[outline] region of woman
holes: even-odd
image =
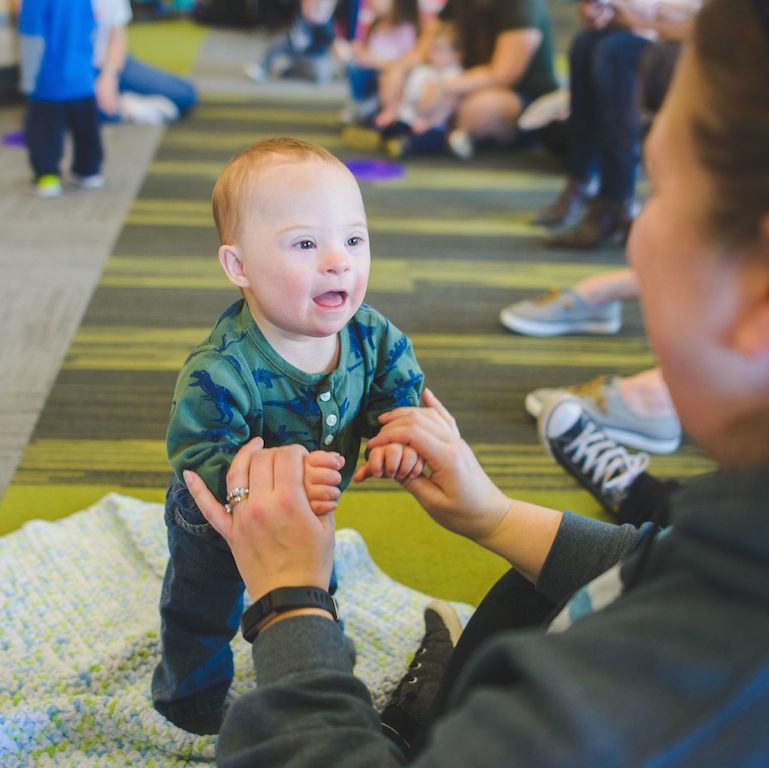
[[[769,99],[764,74],[769,68],[769,0],[710,0],[703,9],[647,146],[647,164],[654,192],[631,232],[628,255],[638,278],[650,336],[684,428],[721,464],[721,471],[691,483],[671,501],[671,525],[663,535],[612,526],[508,499],[492,485],[440,406],[394,411],[370,446],[394,442],[414,446],[432,473],[409,482],[408,488],[436,521],[507,559],[514,568],[486,597],[461,637],[447,673],[449,696],[414,764],[423,766],[576,765],[758,765],[769,753],[765,716],[769,703],[766,650],[769,645],[769,171]],[[353,677],[338,628],[324,608],[304,609],[274,615],[259,632],[253,651],[260,687],[232,703],[216,747],[221,766],[400,765],[405,758],[381,732],[363,685]],[[215,527],[229,540],[246,582],[277,587],[326,584],[332,564],[333,525],[312,515],[302,494],[302,450],[295,446],[272,452],[251,449],[234,460],[227,487],[250,485],[253,494],[228,516],[191,475],[189,487]],[[548,631],[514,631],[512,593],[527,597],[529,618],[542,620],[552,604],[577,593]],[[568,429],[573,414],[567,404],[546,427]],[[537,586],[525,592],[520,574]],[[382,471],[365,465],[358,476]]]
[[[558,199],[535,217],[533,223],[552,227],[569,226],[549,237],[548,244],[555,247],[585,249],[624,239],[636,214],[635,185],[639,163],[642,126],[639,75],[644,59],[657,50],[651,41],[657,38],[681,41],[688,35],[697,2],[686,0],[686,12],[665,10],[675,6],[675,2],[661,3],[656,16],[639,15],[634,7],[652,4],[643,2],[580,0],[579,9],[584,28],[574,39],[569,55],[571,108],[569,120],[569,177]],[[571,220],[585,209],[585,215],[575,223]]]
[[[443,21],[454,21],[460,33],[465,72],[444,83],[424,99],[424,108],[442,109],[447,105],[456,109],[454,131],[448,135],[449,147],[456,156],[465,159],[473,156],[475,140],[492,140],[499,143],[508,143],[515,137],[518,120],[524,108],[534,99],[558,88],[554,65],[551,23],[545,0],[449,0],[438,17]],[[422,36],[416,49],[401,62],[385,71],[381,80],[380,97],[384,113],[397,104],[407,69],[423,60],[430,37],[429,27]]]

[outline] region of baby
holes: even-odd
[[[433,29],[427,53],[427,60],[410,71],[405,81],[400,102],[389,109],[382,110],[375,119],[376,125],[381,129],[387,154],[394,159],[412,152],[437,152],[445,150],[447,126],[456,106],[456,98],[445,98],[442,93],[443,84],[461,74],[461,48],[456,26],[450,22],[437,22]]]
[[[319,83],[326,83],[332,79],[335,65],[332,49],[335,37],[334,22],[333,18],[337,0],[300,0],[296,13],[287,32],[270,45],[261,62],[246,64],[245,69],[246,73],[253,81],[262,82],[268,78],[297,77]]]
[[[317,145],[284,137],[258,142],[235,157],[224,169],[213,191],[213,210],[221,244],[218,254],[224,273],[244,296],[222,314],[208,338],[191,352],[178,377],[167,433],[168,457],[174,471],[167,493],[166,518],[170,556],[160,601],[162,658],[154,674],[152,689],[155,708],[177,725],[194,733],[217,733],[233,671],[230,641],[237,631],[243,604],[243,584],[225,541],[208,525],[180,479],[184,469],[197,471],[214,495],[234,508],[245,489],[227,489],[226,475],[232,455],[248,440],[260,435],[267,447],[298,442],[309,450],[304,477],[309,500],[317,514],[329,513],[354,472],[361,440],[378,432],[378,415],[395,407],[419,404],[424,380],[407,337],[364,302],[370,262],[367,221],[360,191],[352,174],[338,159]],[[422,462],[412,448],[391,445],[371,452],[369,464],[387,468],[387,474],[406,481],[422,472]]]

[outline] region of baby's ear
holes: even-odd
[[[229,281],[238,287],[243,288],[249,287],[249,281],[243,270],[243,266],[238,254],[237,246],[224,244],[219,247],[218,256],[221,265]]]

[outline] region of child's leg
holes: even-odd
[[[353,63],[348,65],[346,71],[351,97],[355,102],[362,102],[377,97],[378,89],[378,70],[368,67],[364,67]]]
[[[155,708],[179,727],[198,733],[217,733],[223,715],[226,696],[234,671],[230,642],[238,630],[243,604],[243,584],[227,545],[209,526],[180,482],[174,477],[169,486],[166,502],[166,519],[170,557],[165,576],[160,600],[162,658],[155,670],[152,682],[152,695]]]
[[[64,107],[63,103],[40,101],[29,99],[27,107],[24,132],[31,166],[36,179],[46,175],[60,175],[59,166],[63,152],[65,128]]]
[[[410,140],[410,151],[415,153],[432,154],[443,152],[446,150],[446,131],[441,128],[432,128],[420,133],[413,133]]]
[[[65,112],[68,125],[72,133],[74,149],[71,169],[73,174],[83,177],[99,174],[103,160],[103,150],[100,132],[100,125],[98,111],[95,98],[91,98],[67,103]]]
[[[261,66],[267,74],[273,74],[273,68],[283,59],[289,61],[293,60],[294,52],[289,37],[285,35],[270,44],[261,62]]]
[[[179,116],[183,116],[193,108],[197,101],[197,92],[195,87],[192,83],[164,70],[145,64],[129,54],[126,60],[120,75],[119,88],[121,94],[126,91],[143,95],[157,95],[165,97],[175,105],[178,110]]]

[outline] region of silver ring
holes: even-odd
[[[240,487],[229,491],[226,496],[225,510],[231,515],[236,504],[248,498],[249,494],[249,488]]]

